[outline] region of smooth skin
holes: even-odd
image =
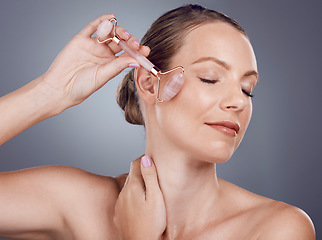
[[[113,221],[115,203],[120,190],[116,180],[110,177],[97,176],[75,168],[59,166],[28,169],[14,172],[0,174],[0,237],[24,239],[118,239]],[[138,63],[126,54],[116,57],[115,55],[122,50],[113,43],[108,45],[98,44],[96,38],[91,37],[103,20],[115,17],[114,15],[104,15],[92,22],[76,35],[58,55],[47,72],[20,89],[0,98],[0,145],[34,124],[52,116],[56,115],[70,107],[80,103],[127,67]],[[135,44],[137,39],[126,32],[122,27],[117,27],[117,33],[122,39],[126,40],[129,46],[147,56],[149,52],[149,48]]]
[[[119,58],[114,55],[122,50],[113,42],[108,45],[98,44],[96,38],[91,37],[96,30],[101,21],[115,17],[114,15],[104,15],[92,22],[73,38],[59,54],[54,61],[47,72],[23,87],[5,96],[1,97],[0,102],[0,113],[6,113],[1,115],[0,122],[1,129],[0,134],[0,146],[2,144],[32,125],[45,119],[58,114],[70,107],[79,104],[126,68],[131,64],[138,64],[134,59],[123,53]],[[135,42],[137,39],[129,35],[122,27],[117,27],[117,34],[126,41],[133,48],[140,51],[143,55],[147,56],[149,52],[148,48],[143,46],[139,47]]]
[[[185,70],[185,82],[183,88],[173,100],[160,104],[155,101],[156,82],[143,68],[137,69],[137,77],[136,84],[141,97],[146,126],[146,154],[152,157],[157,170],[160,186],[165,200],[167,221],[166,231],[162,237],[168,239],[315,239],[313,224],[304,212],[292,206],[256,195],[218,178],[216,174],[215,163],[224,162],[228,160],[236,149],[243,137],[249,123],[252,112],[252,102],[249,95],[257,83],[258,77],[255,55],[248,39],[240,32],[226,23],[212,23],[200,26],[187,34],[184,43],[179,52],[172,60],[172,67],[182,65]],[[240,128],[237,134],[233,137],[213,128],[210,124],[222,121],[230,121],[238,124]]]
[[[0,174],[0,236],[21,239],[150,239],[285,239],[315,239],[314,227],[308,216],[298,208],[253,194],[217,177],[215,163],[227,161],[239,145],[250,120],[252,110],[251,99],[246,93],[250,93],[257,83],[257,69],[255,57],[248,39],[235,29],[224,23],[211,23],[196,28],[186,36],[184,44],[172,61],[172,66],[181,65],[185,67],[185,84],[177,96],[170,101],[161,104],[156,101],[156,79],[143,68],[136,69],[136,83],[145,120],[147,136],[146,154],[154,160],[147,158],[141,163],[140,157],[132,163],[130,173],[115,178],[97,175],[75,168],[60,166],[42,167]],[[91,36],[96,30],[100,22],[114,16],[105,15],[92,22],[76,36],[70,42],[57,57],[47,73],[24,87],[0,99],[0,114],[7,117],[1,119],[0,143],[2,144],[33,124],[60,113],[69,107],[80,103],[130,64],[137,64],[135,60],[124,54],[118,58],[114,55],[121,50],[113,44],[107,46],[99,45]],[[239,124],[240,130],[234,138],[209,125],[217,121],[231,121]],[[136,46],[134,37],[127,35],[121,27],[118,32],[132,48],[137,49],[147,57],[149,48]]]

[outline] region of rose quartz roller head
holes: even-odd
[[[117,20],[113,18],[109,20],[105,20],[98,26],[97,30],[98,42],[100,43],[104,43],[108,42],[113,41],[117,44],[127,53],[136,60],[139,64],[150,72],[156,77],[158,78],[158,87],[157,98],[158,102],[168,101],[172,99],[181,89],[183,85],[184,81],[183,73],[185,69],[181,66],[178,66],[165,72],[163,72],[159,69],[145,57],[137,51],[129,47],[125,41],[120,39],[116,34],[116,30]],[[160,99],[160,93],[159,95],[160,87],[160,75],[164,75],[174,71],[180,69],[180,73],[175,73],[167,82],[164,87]],[[113,29],[113,38],[108,38],[102,41],[99,39],[104,39],[110,34]]]

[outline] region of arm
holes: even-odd
[[[0,146],[4,143],[27,128],[45,119],[58,114],[68,108],[80,103],[131,64],[138,64],[134,59],[125,54],[114,56],[122,50],[113,43],[106,45],[97,43],[96,39],[91,37],[96,30],[101,21],[113,17],[113,15],[104,15],[92,22],[76,35],[58,55],[46,73],[23,87],[7,95],[0,98]],[[69,197],[75,188],[67,181],[58,183],[63,176],[69,176],[68,172],[59,170],[55,175],[50,175],[54,172],[45,168],[39,168],[7,173],[0,173],[0,236],[21,239],[63,239],[71,234],[66,226],[66,211],[63,207],[73,206],[80,201],[82,194],[75,198]],[[139,50],[143,55],[147,56],[149,51],[147,47],[137,46],[134,42],[135,38],[127,34],[123,28],[118,27],[116,31],[120,37],[126,40],[130,46]],[[71,199],[73,205],[65,204],[67,199]],[[70,218],[74,214],[69,214],[68,219],[75,220]],[[86,204],[91,206],[96,204]]]
[[[1,145],[13,137],[36,123],[46,119],[57,114],[63,110],[59,103],[59,98],[53,90],[43,82],[45,76],[41,76],[23,87],[7,95],[0,98],[0,145]]]
[[[98,175],[92,174],[77,168],[62,166],[46,166],[5,173],[0,173],[0,237],[19,239],[62,239],[83,239],[90,236],[94,239],[107,239],[106,236],[114,236],[112,218],[118,193],[118,189],[114,179],[109,177],[103,177]]]
[[[19,239],[52,239],[57,238],[64,239],[62,236],[68,233],[63,231],[64,227],[63,215],[58,211],[56,195],[52,193],[58,190],[58,184],[53,184],[57,179],[53,176],[52,171],[48,168],[37,168],[7,173],[0,173],[0,213],[0,237],[3,237]],[[51,180],[47,179],[51,176]]]
[[[47,72],[23,87],[7,95],[0,98],[0,146],[4,143],[29,127],[41,121],[58,114],[70,107],[80,103],[131,64],[137,64],[137,62],[126,54],[123,54],[118,57],[114,56],[122,50],[113,43],[106,45],[97,43],[96,39],[91,37],[101,22],[114,16],[115,15],[104,15],[92,22],[73,38],[59,54],[54,61]],[[132,48],[137,49],[144,55],[147,56],[149,51],[147,47],[137,46],[134,42],[135,38],[128,35],[122,27],[117,27],[117,32],[120,37],[127,41]]]

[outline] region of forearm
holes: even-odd
[[[33,125],[39,122],[57,114],[64,110],[63,105],[59,100],[60,98],[56,91],[44,82],[44,74],[21,88],[0,98],[0,145],[1,145],[21,132]]]
[[[25,86],[5,96],[0,99],[0,146],[4,143],[29,127],[45,119],[58,114],[64,110],[70,107],[80,103],[107,83],[108,81],[130,65],[137,64],[134,58],[122,54],[117,57],[114,55],[120,52],[119,48],[111,48],[105,44],[99,44],[91,38],[98,26],[103,20],[115,17],[114,15],[104,15],[89,24],[67,44],[65,48],[61,51],[45,74],[31,82]],[[123,28],[117,28],[117,33],[135,49],[139,51],[146,57],[150,51],[146,48],[141,48],[135,44],[136,39],[125,32]]]

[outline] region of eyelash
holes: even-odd
[[[212,80],[204,79],[200,78],[201,81],[209,84],[214,84],[219,81],[217,80]]]
[[[252,94],[247,92],[248,91],[243,90],[241,91],[249,97],[252,98],[255,96],[253,95]]]
[[[204,79],[200,78],[201,81],[205,83],[212,84],[214,84],[219,81],[217,80],[212,80]],[[252,98],[255,96],[245,90],[242,90],[243,93],[247,96],[251,98]]]

